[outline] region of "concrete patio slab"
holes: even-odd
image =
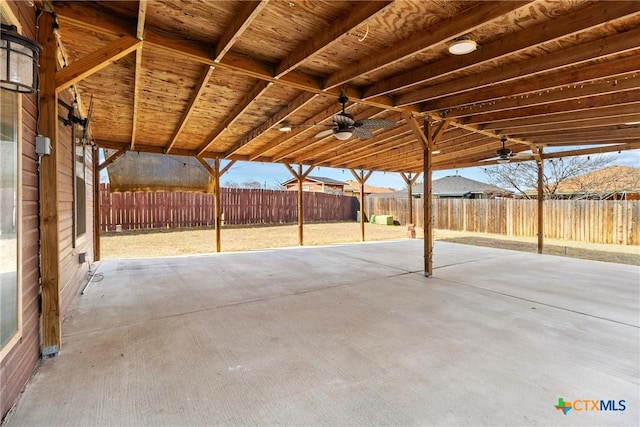
[[[186,257],[120,260],[100,263],[96,280],[77,298],[64,324],[62,356],[43,361],[7,420],[5,426],[64,425],[615,425],[639,425],[640,271],[638,267],[436,242],[434,278],[422,275],[422,240],[404,240],[392,242],[310,247]],[[565,415],[554,407],[562,397],[567,402],[586,400],[614,400],[618,410],[623,399],[625,411],[585,411],[580,403]]]

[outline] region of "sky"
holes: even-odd
[[[287,181],[293,178],[288,169],[282,164],[274,164],[254,162],[247,162],[237,161],[221,178],[222,187],[231,182],[241,184],[248,181],[256,181],[262,184],[262,188],[276,189],[280,183]],[[405,182],[398,173],[390,173],[374,172],[367,182],[368,185],[392,188],[398,190],[406,188]],[[456,175],[483,182],[488,182],[488,178],[484,172],[484,168],[480,167],[433,171],[433,179],[437,179],[445,176]],[[640,150],[630,150],[626,151],[603,154],[612,159],[612,165],[622,165],[640,167]],[[350,170],[325,167],[317,167],[309,175],[335,179],[340,181],[355,180]],[[101,182],[107,182],[106,170],[102,170]],[[223,161],[221,164],[222,168],[227,163]],[[417,181],[423,181],[421,176]],[[307,169],[306,165],[303,170]]]
[[[275,164],[248,162],[236,162],[221,179],[222,185],[230,181],[240,184],[247,181],[256,181],[269,188],[274,188],[278,184],[293,178],[291,174],[283,164]],[[368,185],[379,187],[389,187],[397,190],[406,188],[405,182],[398,173],[388,173],[374,172],[367,182]],[[484,182],[489,181],[482,167],[435,171],[433,171],[433,179],[456,174],[471,179]],[[604,155],[612,158],[612,164],[640,167],[640,149],[620,152],[609,153]],[[354,180],[352,173],[346,169],[339,169],[324,167],[317,167],[309,175],[331,178],[341,181]],[[422,176],[417,180],[422,182]]]

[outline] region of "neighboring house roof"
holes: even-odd
[[[458,175],[446,176],[432,181],[432,194],[438,196],[462,197],[467,194],[511,194],[512,192],[490,184],[462,177]],[[422,183],[413,187],[412,192],[415,194],[421,194],[424,192]]]
[[[367,194],[387,194],[394,193],[394,189],[383,187],[377,187],[366,184],[364,186],[364,192]],[[346,181],[347,186],[345,186],[344,191],[347,192],[359,193],[360,189],[360,184],[355,181],[351,180]]]
[[[313,176],[309,176],[305,178],[305,182],[309,181],[313,181],[319,183],[336,186],[346,186],[347,183],[329,178],[325,177]],[[292,183],[297,182],[297,178],[293,178],[286,181],[281,184],[281,185],[285,186]]]
[[[611,166],[599,170],[584,174],[574,178],[568,179],[560,183],[557,188],[556,193],[560,194],[583,193],[587,192],[592,193],[610,193],[633,192],[640,192],[640,168],[625,166]]]

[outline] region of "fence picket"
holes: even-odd
[[[640,245],[640,200],[613,201],[602,200],[546,200],[544,204],[544,235],[548,238],[583,241],[593,243],[610,243],[632,245]],[[537,200],[501,199],[433,199],[434,228],[530,237],[537,237]],[[402,225],[406,224],[407,217],[401,198],[393,202],[386,198],[368,197],[365,201],[366,213],[377,215],[391,215]],[[414,216],[417,226],[423,227],[423,199],[414,199]]]

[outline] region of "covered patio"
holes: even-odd
[[[102,261],[84,293],[76,299],[65,320],[63,357],[44,360],[6,421],[6,426],[63,425],[435,425],[487,424],[498,425],[637,425],[639,414],[639,267],[436,242],[433,277],[425,281],[420,240],[399,241],[308,247],[182,257]],[[565,415],[554,407],[560,397],[567,401],[586,400],[625,401],[625,411],[570,411]]]

